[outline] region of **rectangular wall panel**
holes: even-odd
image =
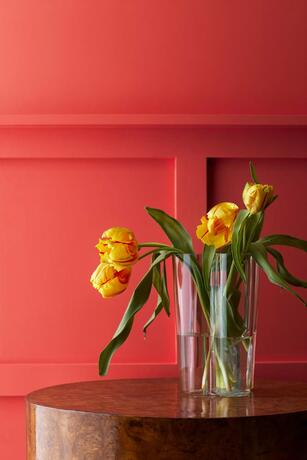
[[[111,338],[128,303],[129,297],[149,262],[141,262],[133,271],[128,291],[114,299],[104,300],[89,284],[90,275],[99,263],[98,253],[95,246],[102,231],[112,226],[127,226],[134,230],[139,241],[166,239],[157,225],[145,212],[144,206],[160,207],[172,214],[174,210],[174,163],[170,160],[96,159],[72,160],[1,160],[0,165],[0,251],[1,255],[0,276],[1,317],[0,326],[0,360],[5,363],[95,363],[101,349]],[[173,322],[162,315],[149,331],[147,341],[143,338],[142,327],[152,312],[156,301],[155,296],[136,320],[132,336],[114,358],[115,362],[143,363],[166,363],[175,361]]]
[[[258,361],[268,361],[272,362],[287,361],[307,362],[306,338],[307,320],[306,309],[303,304],[286,291],[270,283],[262,272],[260,282],[259,305],[259,320],[256,357]],[[262,183],[272,184],[278,198],[267,210],[265,214],[265,222],[262,235],[278,233],[288,234],[306,239],[307,218],[306,211],[306,192],[307,160],[296,160],[290,159],[254,159],[259,179]],[[209,206],[222,201],[232,201],[243,207],[241,194],[246,181],[250,180],[248,161],[243,159],[210,159],[208,163],[208,188]],[[288,269],[296,276],[306,279],[307,267],[306,254],[301,251],[286,248],[282,249]],[[306,292],[302,289],[297,289],[306,299]]]

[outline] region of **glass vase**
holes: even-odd
[[[191,255],[184,255],[181,260],[176,259],[174,266],[174,278],[178,353],[181,387],[184,392],[192,393],[211,394],[227,397],[248,395],[254,386],[254,377],[257,313],[258,268],[252,258],[248,257],[245,262],[245,270],[246,282],[243,282],[236,270],[230,253],[215,253],[205,297],[199,293],[199,281],[197,287],[194,276],[191,271]],[[201,263],[199,269],[201,273]]]
[[[181,390],[187,393],[198,393],[209,394],[210,388],[208,378],[203,386],[204,366],[209,348],[209,325],[202,308],[197,288],[190,270],[191,264],[191,256],[188,254],[183,254],[182,261],[174,258],[174,293],[176,312],[177,350]]]

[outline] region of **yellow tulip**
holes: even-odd
[[[129,280],[131,273],[131,268],[127,267],[123,268],[119,271],[113,266],[109,264],[100,263],[92,275],[90,280],[94,288],[98,290],[102,297],[107,298],[112,297],[123,292],[127,288]]]
[[[243,201],[248,211],[252,214],[254,214],[262,210],[271,203],[273,196],[273,187],[270,185],[255,184],[251,182],[247,182],[244,188],[242,196],[243,197]]]
[[[231,242],[233,224],[239,210],[238,206],[236,204],[228,202],[223,202],[214,206],[207,214],[201,218],[201,224],[197,227],[196,234],[199,239],[206,245],[213,245],[217,250]]]
[[[135,263],[138,258],[138,243],[133,232],[127,228],[123,227],[115,227],[107,230],[103,233],[101,238],[96,246],[99,252],[101,262],[113,264],[115,267],[119,268],[123,266],[129,266]]]

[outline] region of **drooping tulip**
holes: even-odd
[[[135,263],[138,259],[138,243],[133,232],[129,229],[125,227],[114,227],[105,231],[102,235],[97,246],[96,246],[99,252],[101,262],[113,264],[116,267],[129,266]]]
[[[96,269],[93,273],[90,280],[94,288],[98,290],[102,297],[107,298],[112,297],[121,293],[127,288],[129,280],[131,273],[131,267],[123,267],[120,271],[110,264],[104,263],[100,263]]]

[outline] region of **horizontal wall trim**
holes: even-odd
[[[30,392],[43,387],[72,382],[77,381],[96,380],[100,379],[96,363],[80,363],[76,364],[70,363],[22,363],[5,364],[3,362],[0,366],[0,397],[23,396]],[[178,377],[177,363],[129,363],[131,364],[114,363],[111,366],[107,377],[102,378],[107,379],[138,378],[157,378]],[[256,379],[266,379],[292,381],[302,381],[307,382],[307,361],[260,361],[256,363]]]
[[[307,126],[165,126],[148,126],[141,128],[137,126],[116,126],[112,127],[86,126],[0,126],[0,159],[88,159],[120,159],[127,158],[131,159],[160,158],[183,160],[190,159],[203,163],[205,158],[243,158],[247,159],[256,158],[288,158],[293,160],[297,158],[306,158],[307,150]]]
[[[240,114],[160,114],[155,114],[6,114],[0,115],[0,126],[26,126],[37,125],[48,126],[52,125],[59,126],[63,125],[68,126],[91,125],[98,126],[135,125],[212,125],[289,125],[297,126],[302,125],[307,126],[307,115],[285,114],[286,115],[270,114]]]

